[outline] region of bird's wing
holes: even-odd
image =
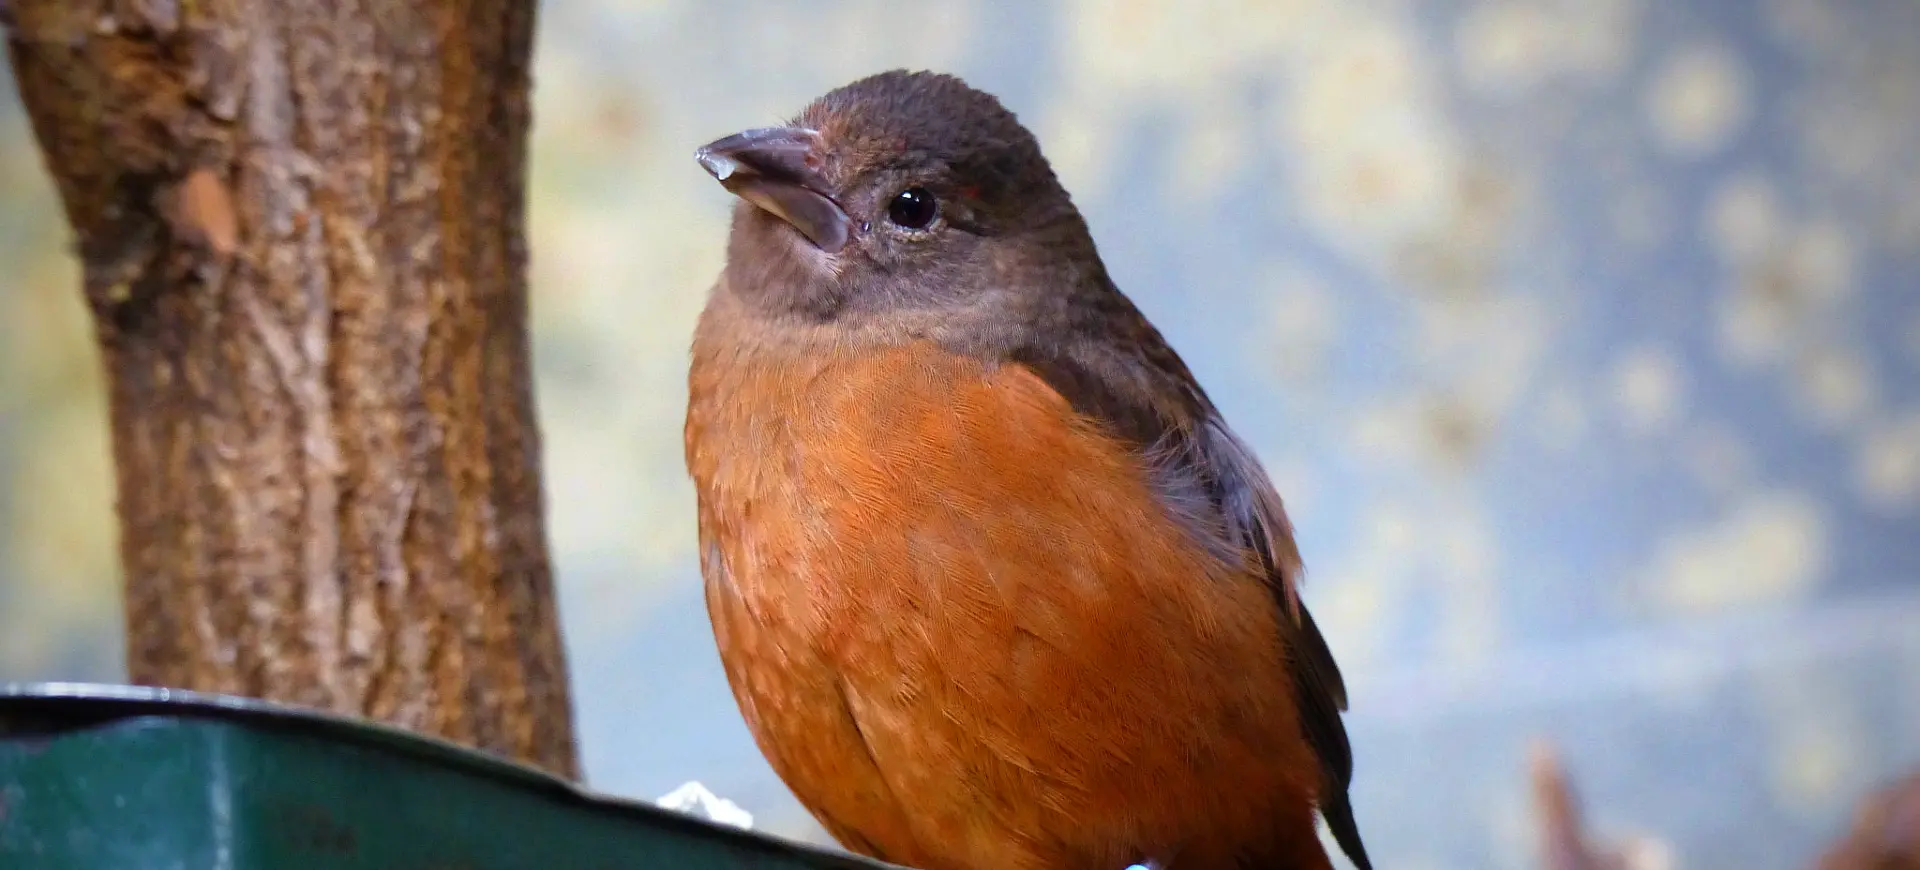
[[[1241,559],[1250,553],[1264,569],[1278,605],[1292,618],[1280,621],[1289,630],[1288,651],[1304,735],[1320,759],[1325,784],[1319,807],[1339,845],[1360,870],[1370,868],[1353,816],[1348,794],[1353,768],[1352,752],[1340,713],[1348,707],[1345,685],[1329,648],[1296,592],[1303,568],[1282,501],[1251,449],[1235,436],[1176,353],[1138,312],[1124,312],[1125,332],[1045,347],[1022,347],[1008,354],[1008,361],[1033,370],[1077,410],[1148,455],[1170,504],[1193,520],[1191,527]]]

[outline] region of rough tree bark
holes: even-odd
[[[575,776],[570,697],[545,543],[528,347],[523,200],[535,0],[0,0],[16,82],[74,233],[108,380],[125,573],[129,677],[139,683],[236,693],[370,716]]]

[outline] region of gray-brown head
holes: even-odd
[[[768,310],[827,321],[849,315],[980,306],[983,295],[1003,296],[1016,286],[1051,284],[1049,273],[1079,261],[1079,274],[1100,273],[1086,229],[1032,136],[997,99],[949,75],[895,70],[852,82],[813,101],[787,125],[750,130],[717,140],[696,151],[698,161],[743,201],[736,209],[728,256],[735,292],[753,292]]]

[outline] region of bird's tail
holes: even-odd
[[[1371,870],[1370,860],[1361,839],[1350,801],[1344,789],[1332,789],[1320,807],[1321,814],[1338,844],[1357,870]]]

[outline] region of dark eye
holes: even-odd
[[[931,193],[923,188],[916,187],[905,190],[896,195],[888,206],[888,217],[892,223],[905,229],[916,230],[924,229],[934,221],[938,211],[937,201]]]

